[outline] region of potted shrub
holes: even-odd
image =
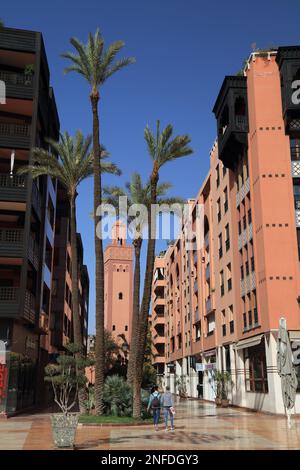
[[[232,383],[231,375],[228,371],[224,371],[226,372],[223,372],[222,385],[222,407],[228,407],[229,405],[229,401],[228,397],[229,387]]]
[[[184,378],[181,376],[180,378],[176,380],[176,385],[178,388],[179,397],[182,398],[187,398],[186,384]]]
[[[215,384],[216,390],[216,396],[215,401],[217,406],[228,407],[229,405],[229,401],[228,396],[229,386],[232,382],[230,373],[228,371],[222,372],[224,371],[216,371],[214,377]]]
[[[45,368],[45,381],[51,383],[55,402],[59,407],[62,412],[51,415],[53,438],[56,447],[73,447],[75,438],[75,434],[78,422],[79,413],[70,413],[77,403],[79,388],[85,386],[87,380],[84,371],[89,362],[80,355],[81,348],[72,343],[67,346],[67,353],[59,356],[55,363],[48,364]]]
[[[30,65],[26,65],[24,69],[24,75],[25,79],[24,81],[25,85],[31,85],[32,83],[32,78],[34,74],[34,65],[32,64],[28,64]]]
[[[214,377],[215,391],[216,394],[215,399],[216,406],[221,406],[222,404],[222,373],[219,371],[215,371]]]

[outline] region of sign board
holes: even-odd
[[[216,368],[216,363],[207,363],[209,364],[201,363],[196,363],[196,371],[198,372],[202,371],[202,372],[206,370],[212,370]]]

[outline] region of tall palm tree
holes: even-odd
[[[151,216],[151,210],[148,213],[148,240],[145,277],[143,295],[139,317],[137,337],[137,346],[135,364],[135,371],[133,389],[133,417],[139,417],[141,413],[141,390],[143,370],[143,361],[147,338],[148,319],[151,296],[151,292],[155,255],[156,218]],[[159,119],[156,124],[156,131],[154,134],[148,126],[145,128],[144,135],[148,151],[152,161],[152,170],[150,178],[150,198],[151,206],[157,204],[158,194],[157,190],[159,178],[159,171],[165,164],[182,157],[190,155],[193,151],[189,145],[192,139],[187,135],[178,135],[172,139],[173,131],[173,127],[170,123],[161,132]]]
[[[72,260],[72,305],[74,342],[83,347],[83,336],[79,310],[78,281],[79,283],[78,266],[76,209],[77,188],[82,181],[93,174],[93,153],[90,148],[92,139],[91,136],[85,138],[80,131],[77,131],[74,138],[66,132],[60,136],[59,143],[49,138],[47,141],[51,150],[48,151],[42,148],[33,148],[33,164],[23,167],[18,170],[18,174],[31,174],[34,179],[42,175],[47,175],[58,180],[66,189],[70,207],[70,233]],[[108,155],[106,151],[102,147],[102,159],[101,164],[103,172],[115,174],[120,174],[120,172],[114,164],[103,161]],[[83,389],[79,395],[79,402],[81,411],[85,411],[85,394]]]
[[[131,386],[133,384],[136,368],[135,364],[136,356],[138,328],[140,301],[140,260],[143,238],[143,232],[147,225],[148,221],[148,213],[139,213],[139,223],[131,225],[133,231],[132,236],[135,255],[135,260],[134,277],[132,321],[131,328],[131,336],[129,360],[127,374],[127,381]],[[126,183],[126,191],[116,186],[108,187],[103,187],[103,194],[105,202],[112,205],[117,211],[119,208],[119,197],[126,196],[128,209],[134,204],[140,205],[144,205],[149,212],[151,201],[151,186],[149,182],[143,184],[142,179],[139,173],[135,172],[132,176],[130,182]],[[176,203],[183,204],[184,200],[180,198],[166,198],[165,195],[172,185],[169,183],[160,183],[157,188],[157,200],[158,204],[167,204],[171,205]],[[128,225],[133,222],[135,216],[128,216]]]
[[[96,310],[96,340],[95,355],[96,359],[95,372],[95,408],[97,414],[103,414],[103,398],[104,376],[105,357],[104,346],[104,262],[102,238],[97,236],[97,227],[102,233],[101,219],[97,214],[97,207],[101,204],[102,192],[102,184],[100,160],[100,136],[99,113],[98,107],[100,98],[100,89],[107,79],[115,73],[126,66],[135,62],[134,58],[125,58],[115,61],[115,57],[124,46],[124,41],[117,41],[108,46],[106,50],[104,48],[104,41],[99,29],[93,36],[90,32],[86,45],[74,37],[70,41],[76,52],[68,52],[61,55],[65,58],[71,61],[72,65],[66,68],[64,72],[76,72],[83,76],[90,86],[90,99],[93,121],[93,132],[94,166],[93,170],[94,176],[94,222],[95,226],[94,233],[95,254]]]

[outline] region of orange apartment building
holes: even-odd
[[[217,122],[217,137],[210,154],[210,169],[193,204],[201,204],[203,208],[203,221],[201,229],[204,242],[192,251],[188,250],[183,232],[162,258],[157,258],[155,267],[164,266],[164,317],[159,319],[165,330],[164,380],[175,393],[178,389],[178,380],[184,380],[188,396],[215,400],[214,373],[216,369],[230,371],[233,381],[230,398],[234,405],[276,413],[283,413],[280,379],[277,373],[277,355],[276,346],[279,318],[285,317],[295,355],[300,337],[300,278],[299,267],[300,245],[300,106],[300,47],[292,46],[266,52],[252,52],[242,75],[225,77],[213,109]],[[156,325],[153,320],[157,309],[155,302],[152,307],[153,343],[155,348]],[[153,298],[158,287],[158,279],[154,275]],[[296,395],[296,412],[300,411],[300,395]],[[154,357],[154,364],[162,364],[160,355]]]

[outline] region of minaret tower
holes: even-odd
[[[104,259],[105,281],[105,328],[112,332],[113,336],[120,344],[122,341],[119,335],[124,335],[128,343],[130,343],[131,331],[131,326],[133,299],[133,249],[131,245],[127,245],[126,240],[126,227],[121,221],[117,221],[114,225],[112,231],[112,242],[106,247]]]

